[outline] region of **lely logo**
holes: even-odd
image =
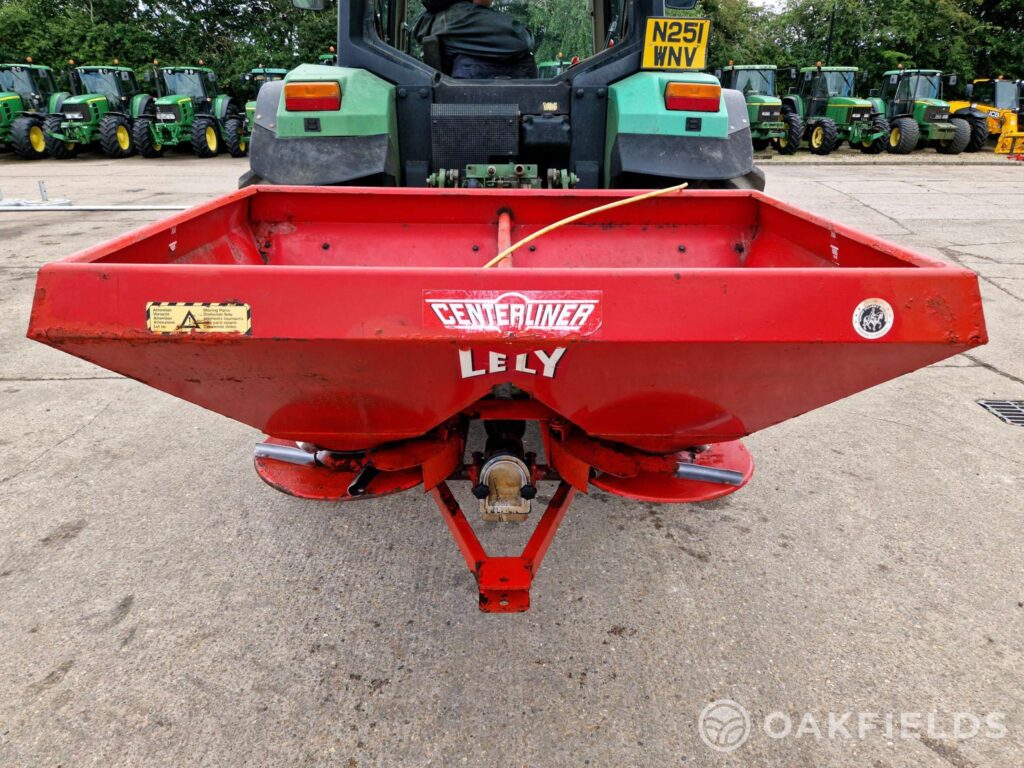
[[[510,336],[529,335],[547,337],[575,335],[580,336],[592,334],[601,327],[602,291],[522,291],[510,292],[488,291],[444,291],[426,290],[424,294],[424,323],[426,327],[441,328],[462,334],[493,333]]]
[[[698,732],[703,742],[713,750],[721,752],[731,752],[742,746],[749,738],[751,726],[749,714],[745,708],[731,699],[721,699],[708,704],[701,712],[698,722]]]

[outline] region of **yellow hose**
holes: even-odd
[[[666,188],[654,190],[599,206],[570,216],[546,226],[512,245],[499,253],[481,268],[486,269],[493,267],[521,247],[558,228],[595,214],[647,199],[673,192],[680,191],[688,187],[687,182],[678,185]]]

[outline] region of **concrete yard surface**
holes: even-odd
[[[594,492],[573,502],[534,585],[532,610],[520,615],[485,615],[476,610],[474,584],[435,506],[418,491],[345,506],[297,501],[262,484],[250,465],[256,431],[24,338],[38,267],[163,216],[162,212],[0,212],[0,672],[0,766],[667,766],[743,766],[885,768],[1010,768],[1024,763],[1024,427],[1006,425],[975,403],[980,399],[1024,400],[1024,165],[950,165],[931,152],[928,165],[765,163],[770,195],[979,273],[991,343],[749,437],[757,468],[748,487],[715,503],[656,506]],[[23,162],[0,155],[0,188],[5,198],[35,198],[38,178],[73,203],[192,205],[233,190],[246,161],[189,158]],[[710,714],[726,727],[749,725],[749,738],[731,753],[709,747],[705,706],[724,700]],[[494,550],[516,548],[527,529],[473,522]]]

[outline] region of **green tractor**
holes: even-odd
[[[559,188],[660,188],[687,182],[691,188],[764,189],[764,175],[754,163],[750,129],[743,94],[723,88],[715,77],[699,71],[705,67],[710,24],[707,20],[666,16],[667,10],[692,10],[696,0],[592,0],[592,55],[547,80],[521,74],[482,79],[455,78],[454,58],[471,58],[450,48],[452,39],[435,30],[414,41],[415,29],[407,21],[412,5],[405,0],[351,0],[339,4],[337,67],[302,64],[282,81],[266,83],[258,95],[250,149],[250,171],[239,180],[240,187],[252,184],[473,187]],[[323,10],[325,0],[292,0],[295,6],[310,10]]]
[[[804,127],[802,119],[795,111],[782,112],[782,101],[776,96],[776,81],[777,67],[773,65],[736,65],[731,63],[715,73],[723,87],[740,91],[745,97],[750,125],[753,147],[756,151],[763,151],[773,143],[781,154],[792,154],[797,150],[802,139]]]
[[[854,97],[857,68],[845,66],[817,66],[799,69],[798,84],[783,99],[783,114],[793,112],[804,120],[806,138],[811,152],[818,155],[827,155],[846,141],[853,147],[867,154],[878,154],[884,151],[889,133],[889,125],[882,110],[874,108],[871,101]]]
[[[562,53],[559,53],[556,59],[538,62],[538,77],[541,79],[548,79],[556,77],[566,71],[572,66],[571,61],[566,61]]]
[[[332,45],[328,47],[328,53],[318,55],[318,64],[326,66],[335,66],[337,63],[337,56],[335,46]]]
[[[971,124],[961,117],[950,117],[950,104],[941,99],[942,89],[942,73],[938,70],[914,69],[898,69],[884,73],[881,90],[871,90],[870,99],[875,109],[887,117],[891,125],[888,140],[888,150],[895,154],[906,154],[930,144],[940,153],[954,155],[959,154],[967,148],[971,139]]]
[[[114,64],[114,66],[78,66],[71,71],[71,87],[74,94],[65,99],[60,111],[46,117],[44,123],[47,151],[52,158],[61,159],[73,157],[82,149],[97,144],[104,154],[111,158],[123,158],[132,155],[135,150],[132,134],[133,123],[143,115],[153,115],[153,98],[148,94],[143,92],[132,69]]]
[[[160,157],[168,147],[189,146],[196,155],[203,158],[214,157],[225,149],[233,156],[244,156],[243,120],[231,96],[219,92],[215,72],[206,66],[167,67],[156,70],[158,96],[155,100],[153,114],[141,116],[135,120],[132,129],[133,140],[140,154],[147,158]]]
[[[70,93],[58,91],[52,68],[36,65],[30,62],[23,64],[0,64],[0,149],[12,148],[17,155],[25,159],[38,159],[46,157],[47,153],[44,123],[48,115],[60,111],[63,103]]]
[[[232,156],[244,156],[247,152],[255,114],[256,100],[259,90],[265,83],[282,80],[289,70],[281,68],[256,67],[241,75],[242,85],[246,99],[242,129],[242,138],[237,148],[238,154],[232,153]]]

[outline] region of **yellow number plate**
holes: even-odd
[[[667,70],[699,70],[706,68],[706,57],[710,27],[710,21],[705,19],[648,18],[645,33],[642,67],[646,69]]]

